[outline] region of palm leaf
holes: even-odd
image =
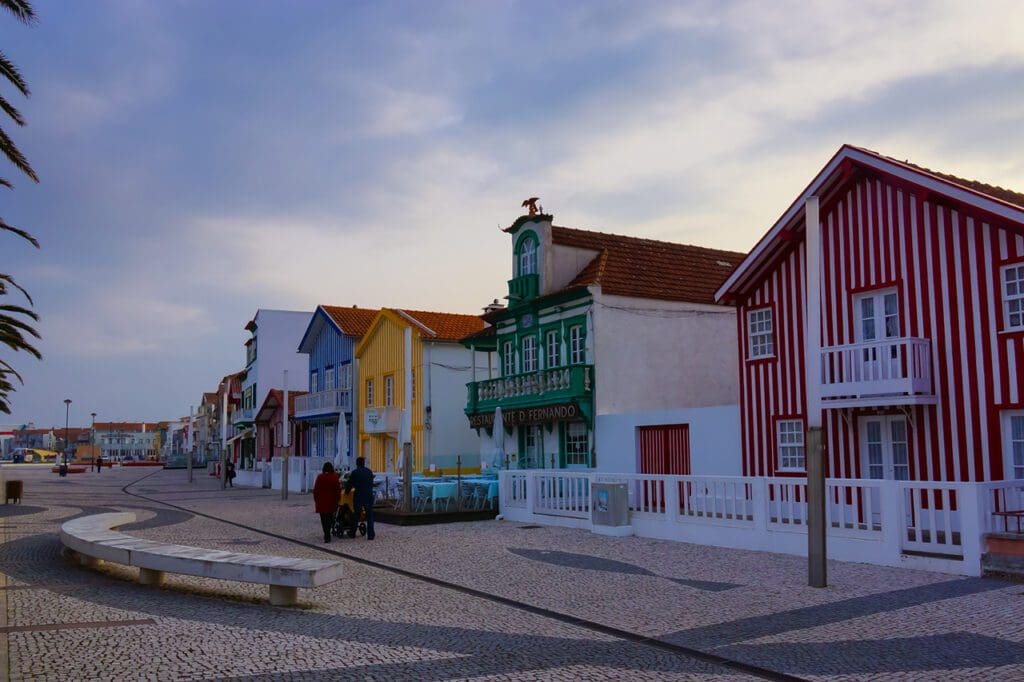
[[[0,109],[7,113],[16,124],[20,126],[25,126],[25,121],[20,112],[3,97],[0,95]]]
[[[0,186],[6,187],[9,188],[13,188],[13,185],[7,180],[3,178],[0,178]]]
[[[28,241],[37,248],[39,248],[39,244],[38,240],[25,230],[9,225],[0,217],[0,231],[4,231],[11,232],[23,238]]]
[[[27,159],[18,149],[14,143],[0,127],[0,149],[15,166],[36,182],[40,182],[35,172],[31,167]]]
[[[18,69],[6,56],[3,52],[0,52],[0,74],[14,85],[24,96],[28,97],[30,92],[26,82]]]
[[[27,299],[30,304],[34,304],[32,299],[28,292],[15,281],[12,276],[6,274],[0,273],[0,293],[6,293],[4,285],[5,282],[17,289]]]
[[[0,9],[6,10],[12,14],[21,22],[27,24],[31,24],[37,19],[34,10],[28,0],[0,0]]]

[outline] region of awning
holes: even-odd
[[[253,432],[253,429],[249,428],[236,435],[232,437],[227,439],[226,443],[229,445],[240,439],[246,438],[251,436]]]

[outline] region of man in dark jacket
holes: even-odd
[[[361,512],[365,512],[368,540],[373,540],[375,536],[373,514],[374,492],[373,486],[374,476],[373,472],[365,465],[365,457],[357,457],[356,462],[356,467],[350,474],[345,486],[345,491],[356,490],[353,497],[354,511],[349,533],[350,537],[355,537],[358,522],[360,518]]]

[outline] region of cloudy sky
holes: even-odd
[[[0,270],[16,275],[36,298],[45,362],[15,358],[27,384],[14,395],[14,414],[0,422],[64,423],[63,397],[73,398],[71,423],[86,424],[92,410],[105,419],[157,420],[180,416],[225,374],[244,365],[244,325],[258,307],[311,310],[319,303],[475,312],[504,291],[511,264],[507,237],[497,229],[516,218],[522,198],[537,195],[558,224],[747,251],[844,141],[948,172],[1024,190],[1024,6],[1019,2],[500,2],[36,1],[40,23],[28,28],[0,15],[0,48],[20,66],[34,92],[21,106],[30,124],[14,136],[43,179],[38,187],[20,180],[1,206],[6,221],[32,230],[43,242],[41,251],[0,236]]]

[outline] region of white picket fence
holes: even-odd
[[[590,483],[626,483],[632,529],[635,535],[741,549],[772,551],[801,555],[807,552],[806,480],[802,478],[774,478],[586,473],[571,471],[527,470],[500,472],[500,509],[508,520],[590,529]],[[991,515],[993,511],[1024,508],[1024,482],[976,483],[927,482],[856,479],[827,479],[826,484],[826,522],[829,558],[923,569],[966,575],[981,575],[982,533],[1003,530],[1003,518]]]

